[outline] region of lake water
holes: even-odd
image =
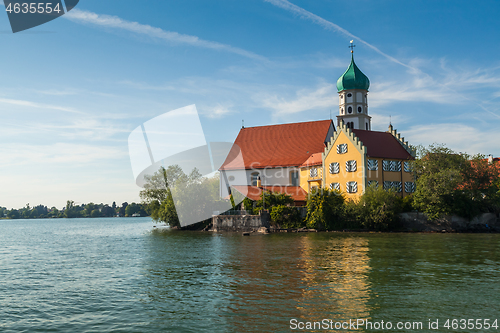
[[[330,325],[348,320],[367,319],[374,323],[422,322],[422,329],[384,329],[348,328],[343,332],[445,332],[496,332],[498,329],[445,329],[445,319],[490,319],[489,324],[500,318],[500,234],[391,234],[369,233],[314,233],[255,235],[244,237],[239,234],[220,234],[153,229],[153,222],[148,218],[113,218],[109,219],[0,220],[0,332],[290,332],[291,322],[306,327],[307,322],[331,320]],[[439,330],[428,330],[429,320],[438,321]]]

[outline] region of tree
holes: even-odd
[[[73,218],[80,217],[80,212],[79,212],[74,204],[74,201],[70,200],[68,200],[65,208],[64,215],[67,218]]]
[[[414,172],[417,188],[414,194],[414,206],[425,213],[431,219],[436,219],[446,215],[455,214],[466,217],[471,218],[483,211],[487,211],[495,199],[495,181],[498,177],[498,167],[490,165],[485,161],[483,156],[479,155],[472,157],[466,154],[457,154],[443,145],[431,145],[428,149],[420,148],[420,158],[414,162]]]
[[[126,209],[128,205],[128,204],[129,203],[126,202],[122,203],[122,205],[119,210],[119,215],[123,217],[124,216],[126,215]]]
[[[179,166],[175,165],[174,166],[170,166],[166,169],[162,167],[151,176],[146,174],[144,189],[140,192],[140,196],[144,203],[147,204],[150,215],[156,222],[166,222],[170,227],[180,226],[171,191],[169,188],[169,182],[175,184],[179,178],[185,175]]]
[[[320,189],[310,193],[308,197],[307,204],[306,226],[309,228],[332,230],[344,228],[343,220],[344,200],[345,202],[344,196],[339,192],[335,190],[324,189]]]
[[[271,192],[263,191],[260,196],[260,199],[255,202],[254,214],[256,215],[264,208],[270,210],[273,208],[271,207],[293,205],[294,203],[292,196],[285,193],[275,192]],[[245,207],[247,205],[245,202]]]
[[[114,217],[116,213],[114,209],[108,205],[106,204],[102,207],[101,212],[101,216],[108,217]]]
[[[18,219],[20,218],[20,214],[18,210],[14,209],[10,209],[12,210],[8,211],[7,216],[10,219]]]
[[[296,207],[292,206],[278,205],[271,208],[271,224],[277,227],[282,228],[297,228],[304,227],[305,223],[301,217],[300,212]]]
[[[384,190],[383,188],[372,185],[373,186],[368,187],[357,204],[358,210],[358,218],[362,226],[369,229],[384,230],[391,229],[395,227],[399,221],[398,217],[398,213],[400,213],[403,201],[401,197],[393,190]]]
[[[140,196],[144,204],[148,204],[148,210],[152,218],[156,221],[161,221],[166,223],[172,227],[179,227],[181,219],[186,224],[192,224],[210,219],[214,210],[224,211],[228,209],[230,204],[219,197],[219,180],[218,175],[211,178],[203,177],[195,167],[190,174],[185,174],[179,166],[173,165],[166,169],[162,167],[151,176],[146,176],[144,190],[140,191]]]
[[[96,205],[95,204],[91,202],[86,205],[85,206],[84,212],[85,216],[86,216],[90,217],[92,213],[92,211],[96,209]]]

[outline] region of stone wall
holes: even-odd
[[[226,231],[243,232],[247,232],[258,231],[261,227],[269,228],[270,224],[270,214],[266,211],[262,211],[260,215],[217,215],[212,217],[212,231]]]
[[[400,214],[403,229],[410,231],[441,231],[454,232],[452,231],[461,232],[484,232],[491,231],[500,232],[500,218],[497,214],[491,213],[485,213],[475,217],[471,220],[462,217],[454,216],[448,216],[438,220],[432,221],[428,220],[424,213],[404,213]]]

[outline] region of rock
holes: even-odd
[[[250,232],[243,232],[242,235],[245,236],[250,236]]]
[[[265,227],[261,227],[256,231],[259,233],[267,234],[269,233],[269,229]]]

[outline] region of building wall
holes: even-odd
[[[301,168],[300,171],[300,185],[308,194],[310,191],[313,186],[320,188],[322,187],[323,172],[323,168],[322,165],[316,165],[318,166],[305,167]],[[311,169],[316,167],[317,171],[317,176],[315,177],[311,177]]]
[[[378,170],[374,171],[367,168],[366,172],[367,182],[367,187],[370,181],[377,181],[379,186],[384,186],[384,181],[401,182],[401,195],[405,196],[414,192],[409,191],[408,193],[405,189],[405,182],[409,182],[414,183],[413,174],[405,171],[404,164],[405,160],[391,159],[375,158],[367,157],[366,165],[368,166],[369,160],[374,160],[378,161]],[[401,164],[401,171],[383,171],[383,160],[388,161],[399,161]]]
[[[364,157],[342,130],[327,155],[324,159],[325,177],[324,176],[325,183],[325,187],[329,188],[331,183],[339,183],[341,192],[345,193],[348,198],[357,199],[362,194],[364,189],[363,174]],[[346,183],[352,181],[357,183],[357,189],[356,193],[347,193]],[[352,172],[346,172],[346,161],[356,161],[356,171]],[[335,162],[339,163],[339,173],[334,174],[330,173],[330,164]],[[347,152],[342,154],[337,153],[337,145],[341,144],[347,144]]]
[[[299,171],[299,167],[283,167],[281,168],[271,168],[247,170],[233,170],[221,171],[220,182],[221,197],[225,197],[229,194],[227,190],[228,186],[241,185],[245,186],[252,185],[252,175],[255,174],[261,177],[262,186],[292,186],[291,171]]]

